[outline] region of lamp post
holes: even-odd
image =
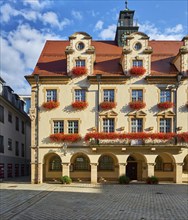
[[[98,87],[97,98],[97,115],[96,119],[97,123],[97,132],[99,132],[99,114],[100,108],[99,103],[100,99],[99,101],[100,96],[99,98],[100,94],[100,83],[102,76],[102,74],[96,74],[96,79],[98,83]]]
[[[35,182],[36,184],[40,183],[39,174],[39,135],[38,137],[39,124],[38,119],[39,121],[39,74],[35,74],[34,77],[36,84],[35,102],[36,115],[35,126]]]

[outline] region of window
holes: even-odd
[[[107,89],[103,90],[103,93],[104,101],[109,102],[114,102],[114,90],[112,89]]]
[[[76,120],[74,121],[68,121],[68,132],[69,134],[74,133],[78,133],[78,121]]]
[[[133,118],[131,120],[131,132],[135,133],[138,132],[142,132],[143,130],[143,119],[139,119]]]
[[[54,133],[63,133],[64,131],[64,121],[54,121],[54,123],[53,127]]]
[[[76,89],[75,92],[75,101],[85,101],[86,99],[86,91],[82,89]]]
[[[105,156],[101,156],[99,160],[99,168],[98,166],[99,170],[114,170],[114,163],[113,158],[107,155],[103,155]]]
[[[21,149],[21,156],[24,157],[25,155],[25,146],[22,142]]]
[[[134,45],[134,49],[138,51],[139,50],[143,47],[142,46],[140,42],[138,42]]]
[[[165,133],[171,132],[171,119],[170,118],[168,119],[160,119],[160,132]]]
[[[26,133],[25,132],[25,124],[23,120],[22,122],[22,134]]]
[[[85,67],[85,60],[76,60],[76,67]]]
[[[163,161],[161,157],[159,156],[158,155],[155,161],[155,165],[154,169],[157,171],[162,171],[163,169]]]
[[[4,153],[4,137],[0,135],[0,153]]]
[[[19,119],[20,118],[16,117],[16,122],[15,127],[18,132],[19,130]]]
[[[12,139],[8,138],[8,150],[12,151]]]
[[[143,90],[132,90],[132,99],[133,103],[135,101],[143,101]]]
[[[160,102],[172,101],[171,100],[171,91],[169,90],[160,90]]]
[[[46,96],[47,102],[52,101],[57,101],[57,90],[53,89],[53,90],[48,89],[47,91],[46,89]]]
[[[85,46],[83,42],[79,42],[77,45],[77,49],[80,50],[84,49]]]
[[[53,156],[50,161],[49,164],[49,170],[52,171],[61,171],[62,167],[61,166],[61,160],[59,156]]]
[[[141,60],[133,60],[133,67],[142,67],[143,65],[143,61]]]
[[[90,164],[89,159],[85,156],[80,156],[76,158],[73,165],[75,171],[76,170],[87,170],[85,171],[90,170]]]
[[[19,156],[19,144],[17,140],[15,143],[15,155],[18,156]]]
[[[114,132],[114,119],[103,119],[103,132],[110,133],[110,132]]]
[[[7,164],[7,177],[12,177],[13,170],[12,169],[12,164]]]
[[[12,113],[10,112],[8,112],[8,120],[11,124],[12,122]]]
[[[0,122],[4,123],[4,107],[0,105]]]

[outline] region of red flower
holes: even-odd
[[[134,109],[135,110],[139,110],[145,108],[146,105],[147,104],[142,101],[134,101],[129,103],[130,108]]]
[[[128,140],[129,139],[132,140],[130,139],[134,140],[141,139],[145,139],[149,138],[149,133],[141,132],[137,132],[139,133],[129,133],[126,135]]]
[[[175,137],[175,133],[168,132],[170,133],[152,133],[150,134],[150,138],[153,140],[169,140]]]
[[[76,76],[81,76],[87,74],[87,69],[84,67],[75,67],[72,69],[72,73]]]
[[[72,103],[72,107],[75,109],[77,109],[81,110],[87,108],[88,104],[87,102],[83,101],[76,101]]]
[[[130,70],[130,74],[134,76],[139,76],[144,75],[144,74],[146,71],[147,70],[143,67],[132,67]]]
[[[188,132],[185,132],[177,134],[177,137],[180,142],[184,142],[188,143]]]
[[[116,107],[117,103],[113,102],[109,102],[105,101],[105,102],[100,103],[100,107],[105,110],[111,109]]]
[[[56,108],[61,104],[59,102],[55,101],[51,101],[47,102],[44,102],[42,105],[43,108],[51,110],[52,109]]]
[[[80,140],[81,140],[81,136],[78,134],[68,134],[58,133],[54,133],[56,134],[51,134],[50,137],[51,140],[55,142],[76,142]]]
[[[174,106],[173,102],[168,101],[164,102],[158,103],[158,108],[162,109],[166,109],[171,108]]]

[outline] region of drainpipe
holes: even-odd
[[[99,118],[100,104],[99,106],[100,98],[100,83],[102,76],[101,74],[96,74],[96,79],[98,83],[98,87],[97,98],[97,118],[96,116],[97,124],[96,122],[97,126],[97,131],[98,133],[100,129],[99,128]]]

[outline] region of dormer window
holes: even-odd
[[[141,43],[139,42],[138,42],[134,45],[134,49],[137,51],[141,49],[142,47]]]
[[[85,67],[85,60],[76,60],[76,67]]]
[[[133,67],[142,67],[143,65],[143,61],[141,60],[133,60]]]

